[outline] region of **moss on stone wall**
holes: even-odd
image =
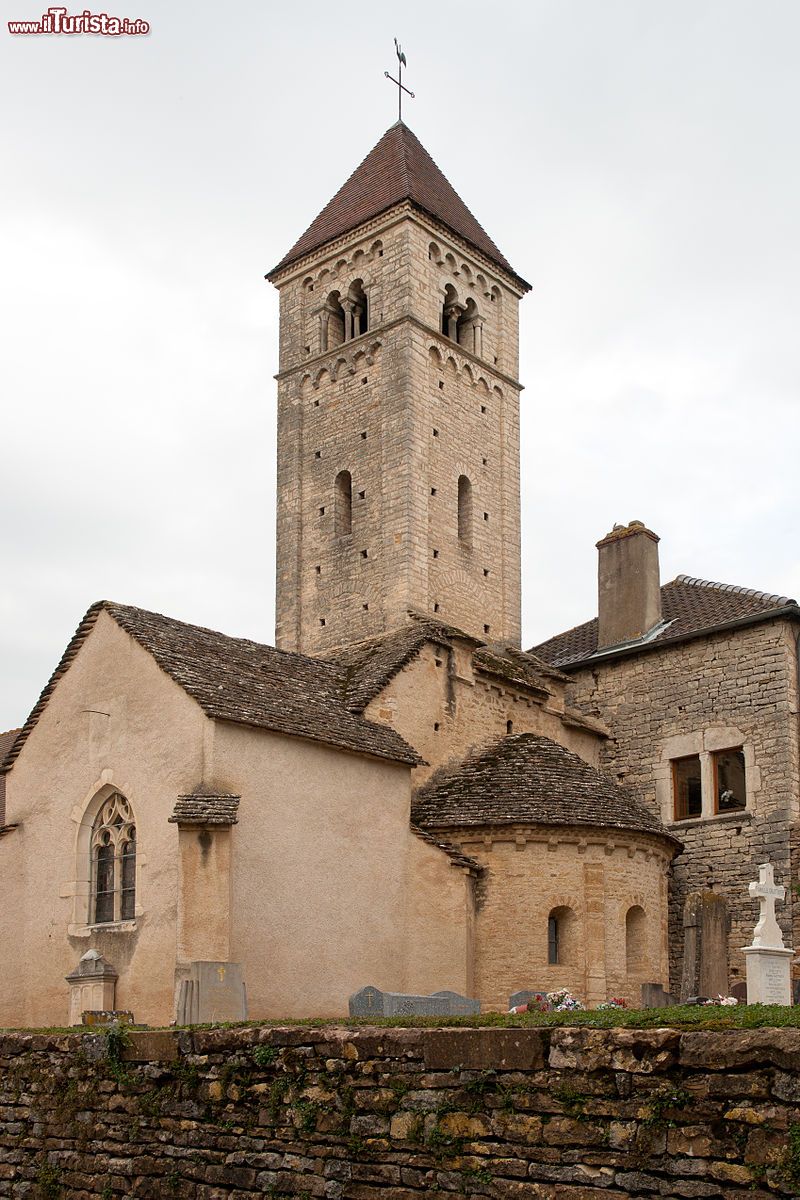
[[[255,1196],[380,1200],[467,1195],[538,1200],[667,1196],[766,1199],[800,1190],[800,1029],[704,1030],[573,1027],[405,1029],[300,1026],[132,1032],[120,1041],[98,1035],[8,1034],[0,1036],[0,1196],[37,1198],[192,1197],[202,1200]]]

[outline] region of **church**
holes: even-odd
[[[797,714],[799,608],[794,600],[682,576],[661,586],[656,534],[635,520],[599,541],[599,616],[528,651],[521,648],[519,304],[529,289],[405,123],[395,123],[267,277],[280,295],[276,645],[261,645],[109,600],[91,605],[25,724],[0,739],[0,1026],[64,1025],[88,1008],[125,1010],[149,1025],[197,1019],[193,998],[209,966],[243,990],[250,1018],[346,1015],[349,996],[367,983],[394,992],[452,991],[479,999],[483,1010],[506,1010],[513,992],[567,988],[590,1007],[616,996],[638,1005],[643,985],[680,986],[687,896],[711,891],[727,906],[727,979],[739,976],[753,910],[745,886],[767,856],[786,885],[797,876],[800,781]],[[789,939],[800,912],[791,898],[780,915]]]

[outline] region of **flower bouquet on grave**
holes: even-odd
[[[566,988],[563,988],[547,994],[547,999],[549,1007],[551,1011],[584,1011],[584,1004],[578,999]]]
[[[527,1003],[514,1006],[508,1010],[509,1014],[519,1014],[529,1012],[547,1012],[550,1008],[546,994],[542,993],[536,993]]]
[[[733,996],[726,996],[718,995],[718,996],[704,1000],[703,1002],[703,1006],[733,1006],[738,1005],[739,1002],[737,998]]]
[[[603,1010],[624,1009],[628,1008],[628,1003],[624,998],[616,997],[597,1005],[597,1010],[599,1011]]]

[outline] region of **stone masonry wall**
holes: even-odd
[[[512,1200],[622,1200],[627,1197],[701,1197],[741,1200],[797,1195],[800,1181],[800,1030],[698,1032],[558,1029],[262,1029],[134,1033],[122,1049],[101,1035],[8,1034],[0,1037],[0,1198],[108,1200],[118,1197],[241,1200],[250,1196],[342,1200],[408,1200],[473,1195]]]
[[[519,408],[517,311],[519,295],[475,256],[431,241],[432,231],[418,215],[401,208],[380,222],[372,222],[311,257],[278,284],[281,294],[280,366],[278,393],[277,646],[319,655],[398,626],[412,609],[432,613],[480,638],[520,640]],[[362,281],[369,307],[369,331],[342,344],[325,348],[320,339],[320,307],[334,290],[344,297],[356,278]],[[456,284],[461,301],[475,304],[482,320],[483,340],[474,348],[458,345],[440,332],[445,288]],[[352,529],[344,533],[336,524],[335,479],[344,470],[352,477]],[[458,536],[458,479],[463,474],[472,484],[472,529],[468,538]]]
[[[788,624],[777,621],[717,634],[575,672],[568,698],[585,713],[602,718],[614,735],[601,749],[601,765],[633,789],[638,799],[653,809],[685,844],[685,852],[674,862],[670,933],[672,987],[679,987],[683,947],[682,905],[687,892],[708,889],[724,895],[730,907],[731,978],[746,975],[740,948],[750,943],[758,910],[746,891],[750,881],[758,879],[757,864],[768,859],[775,865],[776,879],[787,887],[787,900],[776,909],[788,945],[800,946],[800,907],[790,888],[800,866],[796,847],[800,797],[797,718],[797,662],[794,632]],[[748,811],[674,822],[669,759],[699,751],[728,748],[744,744],[748,783]]]

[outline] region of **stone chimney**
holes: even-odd
[[[626,526],[616,525],[612,531],[597,544],[599,553],[598,574],[598,650],[645,636],[662,618],[658,550],[659,537],[639,521],[632,521]]]

